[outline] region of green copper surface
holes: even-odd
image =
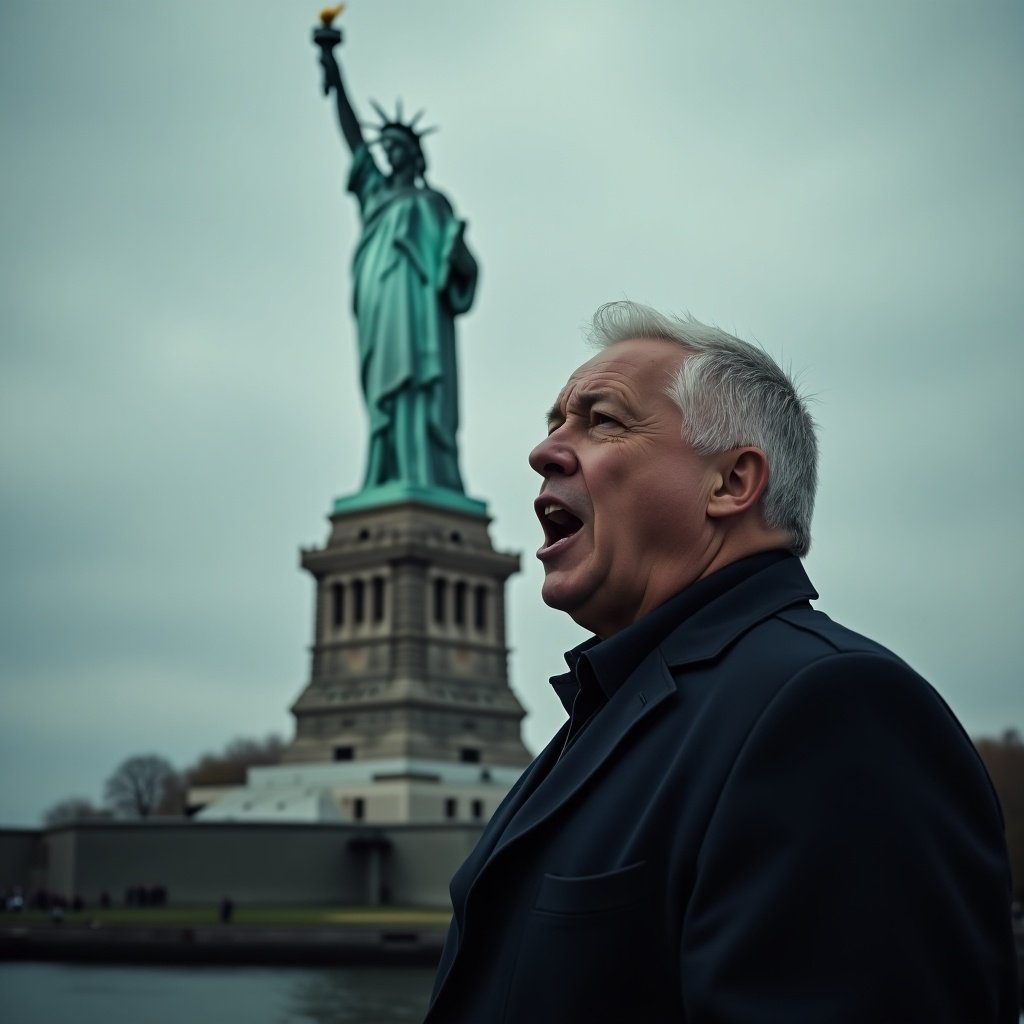
[[[359,492],[350,496],[336,499],[333,505],[333,513],[342,513],[360,511],[375,507],[412,501],[482,517],[487,517],[487,506],[485,502],[471,498],[460,492],[442,488],[419,486],[398,481],[394,481],[380,486],[365,487]]]
[[[353,303],[357,322],[360,375],[369,416],[370,440],[364,488],[395,481],[462,491],[456,440],[458,416],[454,317],[470,308],[476,281],[476,264],[465,259],[464,224],[456,219],[443,195],[425,187],[397,188],[379,171],[365,144],[355,152],[348,187],[359,199],[363,230],[353,260]]]
[[[353,155],[347,185],[358,201],[362,231],[353,257],[353,308],[357,325],[359,373],[369,420],[369,440],[363,492],[381,496],[391,484],[424,490],[424,494],[463,494],[456,439],[458,417],[455,317],[471,309],[479,270],[464,238],[465,223],[457,218],[447,198],[424,181],[426,165],[414,119],[407,125],[398,113],[392,122],[384,112],[379,141],[390,173],[378,166],[348,99],[333,50],[338,41],[318,30],[313,37],[321,51],[325,93],[334,91],[342,133]],[[338,499],[348,507],[353,498]],[[464,499],[475,507],[483,504]]]

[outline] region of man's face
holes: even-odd
[[[542,595],[546,603],[567,613],[578,623],[603,638],[618,632],[702,575],[710,557],[713,538],[705,508],[716,477],[712,466],[681,438],[681,412],[665,392],[687,353],[678,344],[659,340],[628,340],[610,346],[572,373],[552,410],[548,436],[530,453],[530,466],[545,479],[535,506],[545,532],[545,541],[537,554],[546,569]]]

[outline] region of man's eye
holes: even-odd
[[[621,426],[621,423],[613,417],[604,413],[593,411],[591,414],[591,419],[592,425],[597,426],[607,425],[614,426]]]

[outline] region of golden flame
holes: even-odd
[[[330,28],[333,22],[343,11],[346,5],[345,3],[340,3],[333,7],[329,7],[322,9],[319,16],[322,23],[325,28]]]

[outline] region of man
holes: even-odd
[[[544,599],[596,635],[566,656],[570,672],[551,681],[571,716],[496,813],[451,885],[454,913],[428,1022],[678,1022],[726,1024],[872,1022],[1015,1022],[1017,1005],[1009,875],[998,802],[971,743],[937,693],[896,656],[810,608],[816,595],[799,562],[809,545],[817,456],[813,422],[789,379],[765,353],[718,330],[618,302],[597,312],[594,334],[602,350],[570,377],[549,414],[549,435],[531,452],[531,466],[544,478],[536,507],[543,529]]]

